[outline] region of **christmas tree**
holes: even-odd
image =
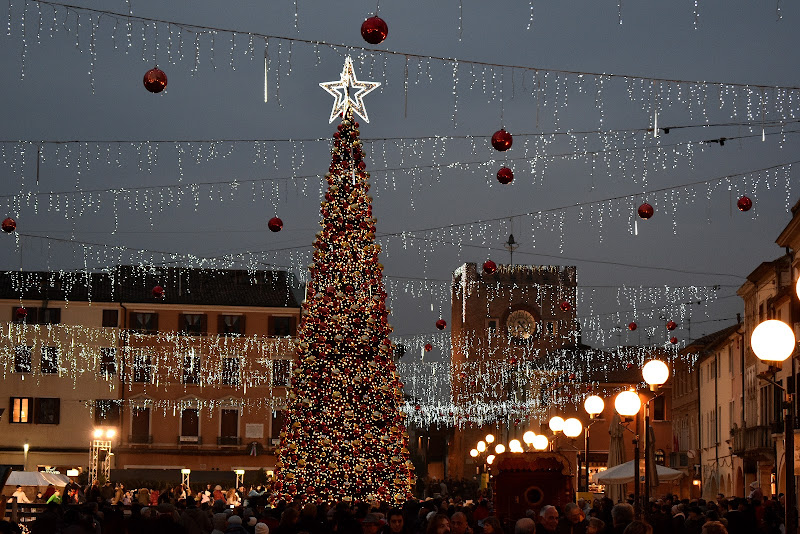
[[[408,439],[404,425],[402,383],[394,365],[382,273],[383,266],[377,261],[381,246],[375,242],[376,220],[373,216],[362,141],[359,137],[359,123],[354,120],[353,107],[364,117],[362,94],[355,94],[361,110],[349,96],[345,83],[343,97],[336,96],[344,117],[335,133],[329,172],[326,176],[328,188],[321,206],[322,229],[316,236],[308,286],[298,333],[297,359],[288,396],[286,424],[282,432],[276,467],[273,499],[299,499],[312,502],[360,501],[377,499],[400,502],[411,496],[410,490],[414,477],[407,447]],[[341,77],[343,82],[355,82],[349,57]]]

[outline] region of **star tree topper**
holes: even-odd
[[[320,86],[335,98],[329,121],[329,123],[333,122],[340,114],[345,114],[349,106],[368,124],[369,121],[363,100],[364,96],[375,89],[380,86],[380,82],[364,81],[358,81],[355,76],[351,57],[347,56],[345,62],[339,81],[335,81],[318,83]],[[358,89],[358,91],[351,97],[349,88]]]

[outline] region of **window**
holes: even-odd
[[[285,387],[290,384],[291,372],[291,360],[277,359],[272,361],[272,369],[273,387]]]
[[[32,348],[34,347],[20,345],[15,347],[15,372],[20,373],[30,373],[32,370]]]
[[[32,421],[30,410],[31,409],[33,398],[17,397],[11,397],[10,401],[11,423],[31,423]]]
[[[153,312],[131,312],[131,319],[130,324],[132,329],[140,333],[156,333],[158,330],[158,314]]]
[[[36,398],[34,403],[35,409],[35,424],[48,424],[57,425],[60,421],[60,398]]]
[[[292,317],[283,317],[273,316],[271,318],[272,328],[271,335],[278,337],[283,337],[292,335],[293,319]]]
[[[235,357],[227,357],[222,359],[222,385],[239,385],[240,381],[239,370],[239,359]]]
[[[188,408],[181,411],[181,437],[195,437],[199,436],[199,410],[196,408]]]
[[[39,324],[60,324],[60,316],[61,308],[40,308],[38,312],[38,320]]]
[[[245,321],[245,316],[241,315],[218,315],[218,332],[223,335],[244,335],[245,331],[244,327]]]
[[[58,359],[58,347],[52,346],[42,348],[41,370],[42,374],[57,374],[59,370]]]
[[[150,411],[149,407],[132,407],[131,430],[130,443],[151,443],[150,428]]]
[[[221,420],[220,435],[223,440],[232,438],[238,438],[238,422],[239,414],[238,409],[221,409]],[[222,441],[221,444],[226,444],[225,441]],[[231,445],[232,443],[226,443]]]
[[[497,319],[488,319],[487,322],[487,329],[488,329],[490,333],[492,333],[496,332],[498,323]]]
[[[200,370],[201,363],[200,356],[192,355],[183,356],[183,384],[199,384]]]
[[[116,348],[110,347],[102,347],[100,350],[100,374],[105,377],[108,378],[112,377],[116,375]]]
[[[119,401],[112,399],[97,399],[94,405],[95,409],[94,414],[94,420],[96,425],[101,426],[115,426],[119,425],[121,413]]]
[[[272,411],[271,432],[271,439],[276,440],[280,438],[280,434],[285,424],[285,412],[282,410]]]
[[[733,347],[729,345],[728,350],[728,354],[729,372],[732,377],[734,374],[734,364],[733,351]]]
[[[181,314],[179,320],[180,322],[179,327],[181,333],[192,335],[201,335],[206,333],[206,314]]]
[[[662,395],[653,399],[652,404],[652,417],[653,421],[662,421],[666,420],[665,405],[665,397]]]
[[[25,307],[25,315],[18,315],[17,310],[19,306],[12,307],[12,322],[20,324],[22,323],[31,325],[36,324],[59,324],[61,308],[47,308]]]
[[[117,327],[119,324],[119,319],[118,317],[119,311],[115,309],[110,309],[103,310],[102,321],[102,327]]]
[[[152,367],[151,358],[149,354],[135,354],[133,362],[133,382],[142,383],[151,383]]]

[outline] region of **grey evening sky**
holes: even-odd
[[[393,280],[393,324],[398,335],[417,340],[438,339],[434,320],[449,316],[449,274],[463,262],[508,261],[501,245],[510,230],[520,244],[514,263],[578,265],[580,284],[593,287],[591,307],[578,307],[580,316],[601,315],[594,345],[646,342],[646,335],[612,335],[612,327],[635,319],[656,328],[661,322],[624,311],[618,318],[604,315],[631,306],[616,299],[617,287],[719,285],[716,304],[690,305],[691,332],[683,319],[677,334],[683,342],[731,324],[741,305],[734,288],[760,263],[783,253],[773,243],[800,191],[795,173],[789,175],[795,187],[787,194],[782,170],[778,189],[741,181],[709,191],[705,185],[657,197],[656,216],[632,233],[628,207],[649,197],[614,204],[613,218],[601,206],[555,211],[539,225],[521,214],[680,185],[798,160],[798,134],[775,135],[776,127],[760,142],[762,116],[755,110],[753,126],[678,129],[656,141],[665,144],[753,135],[757,137],[697,147],[691,161],[679,155],[662,170],[653,170],[652,154],[635,153],[622,165],[619,155],[606,154],[609,170],[599,163],[593,177],[587,160],[551,161],[533,171],[524,157],[533,158],[535,133],[624,129],[631,145],[656,142],[630,130],[652,127],[653,115],[637,99],[649,82],[606,81],[602,92],[603,123],[596,105],[595,78],[545,74],[550,69],[688,80],[788,86],[799,86],[796,34],[800,6],[792,2],[700,1],[698,14],[690,0],[623,2],[621,25],[615,0],[382,2],[380,14],[389,25],[389,38],[374,49],[458,59],[457,108],[454,118],[453,63],[409,58],[408,95],[404,92],[406,56],[354,51],[357,76],[384,84],[365,99],[371,122],[362,126],[369,169],[420,167],[395,173],[373,172],[374,209],[380,233],[410,232],[404,238],[381,238],[386,274]],[[112,41],[113,17],[100,17],[92,51],[90,14],[57,8],[57,31],[50,37],[54,8],[42,4],[42,28],[39,37],[37,2],[26,3],[24,48],[21,28],[24,0],[11,0],[10,36],[2,35],[3,104],[0,108],[0,136],[4,140],[122,140],[310,139],[330,137],[336,126],[327,124],[332,99],[316,84],[337,78],[346,50],[270,40],[269,102],[264,102],[264,40],[257,36],[252,57],[246,32],[361,47],[360,24],[375,9],[375,2],[263,1],[74,1],[83,6],[190,24],[238,31],[231,68],[231,34],[221,32],[201,39],[196,73],[194,35],[183,32],[183,58],[176,58],[180,31],[174,26],[170,64],[165,25],[148,29],[144,54],[141,23],[135,22],[130,50],[121,22]],[[270,261],[296,269],[306,264],[319,217],[320,178],[329,164],[328,142],[311,142],[266,144],[259,162],[252,143],[217,144],[218,156],[208,158],[208,143],[187,144],[180,177],[173,143],[160,146],[152,164],[128,144],[98,146],[112,153],[97,162],[98,144],[56,149],[46,144],[37,186],[31,150],[22,165],[13,144],[5,144],[0,194],[273,178],[312,177],[277,181],[278,190],[220,185],[176,206],[144,193],[133,204],[120,200],[115,234],[112,195],[98,195],[82,215],[72,199],[66,212],[22,206],[18,215],[21,233],[209,257],[248,251],[270,251]],[[84,249],[22,235],[18,245],[9,235],[0,240],[0,267],[33,269],[99,267],[107,259],[94,244]],[[709,88],[704,115],[688,85],[665,84],[672,92],[663,98],[659,126],[732,122],[729,107],[719,111],[717,90]],[[156,96],[142,88],[142,74],[153,66],[156,41],[159,65],[169,76],[168,91]],[[486,139],[502,125],[517,136],[506,156],[492,151]],[[420,138],[438,136],[475,136],[475,141],[410,141],[402,159],[396,141],[373,143],[374,138]],[[507,156],[517,176],[510,186],[500,186],[493,176]],[[415,230],[497,218],[501,222],[421,234]],[[732,208],[738,191],[748,192],[756,207],[745,215]],[[663,307],[660,295],[634,292],[640,308]],[[557,137],[542,154],[570,153],[577,148]],[[472,66],[462,60],[544,69],[539,72]],[[485,162],[456,169],[430,170],[432,163]],[[269,233],[265,222],[276,214],[284,220],[283,232]],[[405,278],[431,279],[430,288],[413,287]],[[549,84],[538,102],[530,93],[541,83]],[[679,314],[674,306],[662,312],[671,319]],[[473,246],[448,244],[463,238]],[[596,136],[585,147],[600,148]],[[652,341],[664,342],[659,328]],[[738,120],[747,121],[742,103]]]

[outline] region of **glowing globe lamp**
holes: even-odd
[[[751,338],[751,348],[758,358],[762,360],[773,361],[784,361],[790,357],[794,349],[796,341],[792,330],[786,323],[776,320],[768,320],[759,324],[753,331]]]
[[[543,450],[547,449],[549,445],[549,441],[547,437],[543,435],[536,435],[533,442],[533,447],[537,450]]]
[[[495,437],[491,434],[487,434],[485,438],[486,443],[492,443],[495,441]]]
[[[529,445],[532,445],[536,436],[535,432],[529,431],[528,431],[523,434],[523,442]]]
[[[621,415],[625,417],[632,417],[639,413],[641,406],[641,401],[638,395],[635,391],[630,390],[628,391],[624,391],[618,394],[615,399],[615,410]]]
[[[483,441],[479,441],[477,444],[476,449],[481,453],[486,451],[487,447],[486,443]]]
[[[495,447],[495,453],[499,455],[504,453],[506,449],[504,445],[502,444],[497,444]]]
[[[564,421],[563,428],[564,435],[571,438],[577,437],[582,431],[582,425],[581,421],[576,418],[569,418]]]
[[[602,398],[596,395],[591,395],[585,400],[584,405],[585,410],[589,415],[593,417],[597,415],[601,414],[604,409],[604,402]]]
[[[663,361],[657,360],[651,360],[645,364],[642,370],[642,374],[645,382],[652,386],[655,385],[661,385],[665,383],[669,377],[669,368]]]
[[[471,449],[469,455],[474,458],[478,456],[479,454],[478,450],[476,449]]]
[[[549,423],[549,427],[551,431],[555,432],[559,432],[563,430],[564,420],[559,416],[555,416],[550,419]]]

